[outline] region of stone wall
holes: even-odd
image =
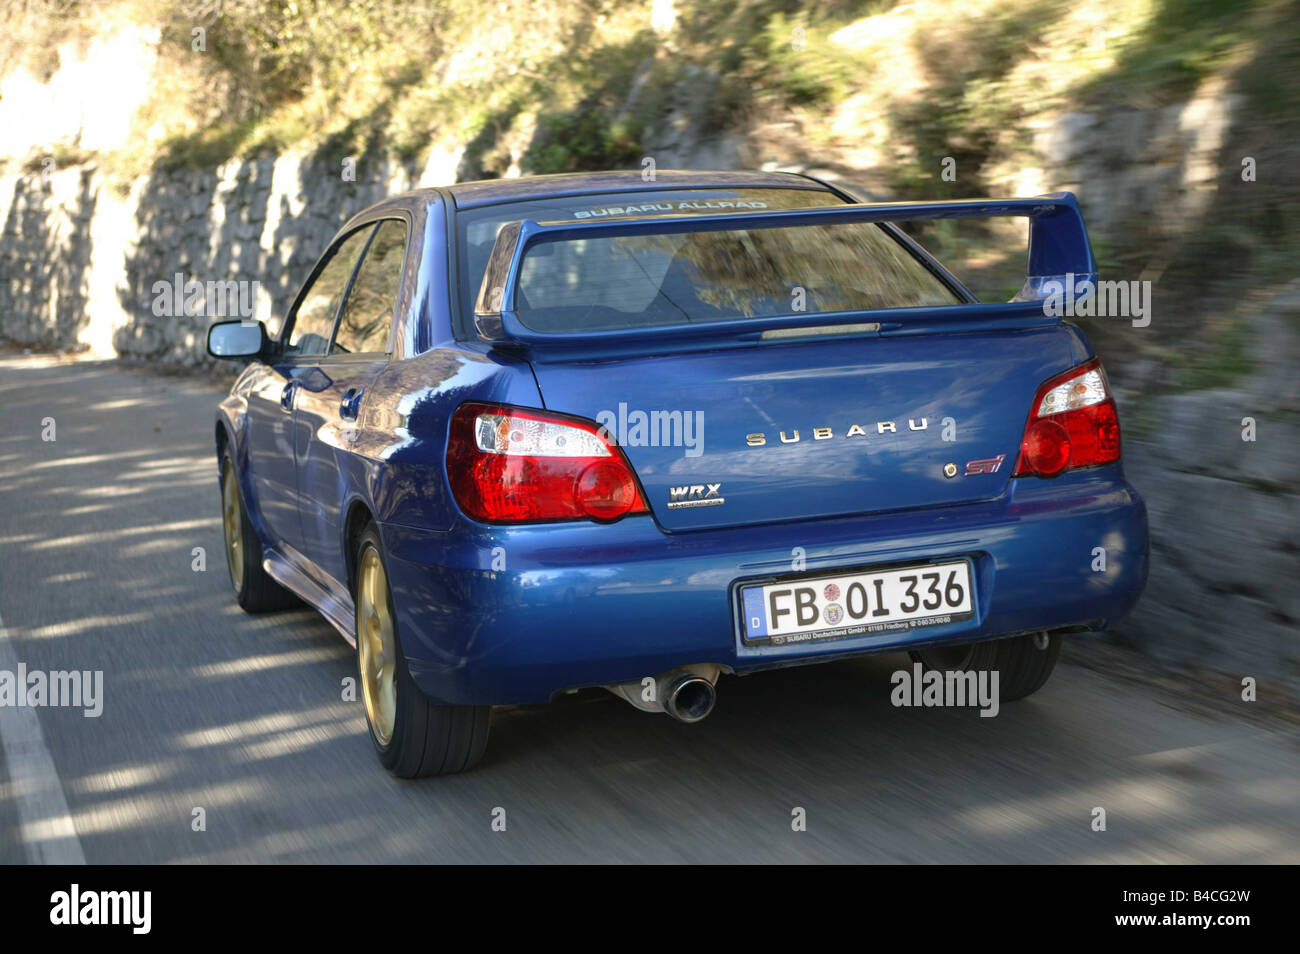
[[[1131,481],[1147,501],[1152,537],[1151,572],[1145,597],[1116,633],[1120,640],[1166,661],[1213,668],[1266,682],[1281,679],[1294,697],[1300,695],[1300,499],[1296,477],[1300,469],[1300,331],[1300,281],[1279,292],[1249,317],[1251,370],[1236,387],[1210,389],[1169,396],[1158,401],[1148,441],[1125,441],[1125,466]]]
[[[1241,104],[1220,79],[1206,82],[1190,100],[1151,110],[1117,108],[1099,113],[1064,112],[1037,124],[1033,147],[1040,167],[1034,171],[1039,191],[1071,190],[1079,193],[1086,209],[1090,231],[1101,236],[1138,231],[1148,243],[1174,245],[1202,220],[1223,183],[1240,171],[1239,157],[1225,155],[1234,118]],[[1025,177],[1025,169],[1007,169],[1007,180]]]
[[[1139,238],[1147,254],[1138,273],[1103,275],[1105,279],[1155,279],[1152,326],[1134,329],[1125,322],[1085,326],[1098,348],[1117,359],[1109,364],[1125,423],[1125,467],[1131,481],[1147,501],[1152,537],[1151,573],[1146,593],[1134,612],[1117,629],[1113,638],[1171,664],[1206,667],[1284,684],[1292,696],[1300,696],[1300,576],[1297,556],[1300,552],[1300,384],[1294,370],[1300,360],[1300,280],[1273,292],[1260,303],[1239,306],[1232,317],[1245,334],[1249,370],[1229,387],[1160,394],[1177,388],[1177,372],[1157,356],[1168,351],[1206,350],[1208,340],[1187,340],[1197,325],[1170,311],[1195,306],[1160,278],[1180,247],[1208,222],[1232,213],[1233,196],[1252,186],[1241,181],[1241,156],[1233,153],[1233,120],[1241,102],[1214,80],[1186,102],[1151,111],[1117,110],[1095,115],[1064,113],[1040,127],[1035,142],[1045,186],[1078,191],[1093,236]]]
[[[77,342],[88,326],[88,275],[92,248],[91,227],[96,207],[97,192],[93,170],[75,169],[52,176],[13,176],[0,181],[0,219],[4,226],[0,238],[0,336],[19,342],[65,348]]]
[[[275,325],[307,272],[347,217],[385,196],[412,186],[411,169],[381,163],[371,175],[345,181],[341,165],[320,163],[295,154],[273,160],[233,161],[213,170],[157,170],[122,196],[91,165],[45,174],[0,176],[0,338],[26,345],[145,359],[186,366],[208,364],[203,340],[211,315],[156,315],[157,283],[243,281],[257,283],[256,315]]]
[[[381,197],[417,185],[453,181],[464,174],[464,148],[437,143],[422,170],[377,160],[358,163],[356,181],[345,181],[341,166],[290,153],[273,159],[229,162],[215,169],[157,169],[120,195],[92,165],[0,178],[0,338],[52,348],[86,348],[106,357],[119,354],[189,365],[203,362],[204,319],[153,315],[156,281],[259,281],[262,292],[258,315],[277,322],[302,277],[345,218]],[[1188,102],[1153,111],[1122,110],[1096,115],[1067,112],[1035,121],[1034,152],[994,172],[989,189],[995,194],[1028,194],[1067,188],[1079,191],[1094,237],[1141,232],[1153,247],[1174,246],[1200,222],[1231,164],[1221,156],[1234,109],[1233,98],[1211,82]],[[723,136],[706,122],[710,78],[692,75],[682,80],[678,106],[648,136],[660,168],[781,167],[765,158],[766,126]],[[838,176],[880,195],[877,171],[844,168]],[[517,159],[527,142],[500,146]],[[1147,270],[1160,270],[1159,255]],[[835,170],[813,170],[834,177]]]

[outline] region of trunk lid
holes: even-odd
[[[1031,329],[889,336],[822,337],[653,356],[641,354],[531,361],[547,409],[582,416],[603,423],[624,448],[659,525],[671,532],[954,505],[998,497],[1006,491],[1036,386],[1072,364],[1071,338],[1065,326],[1055,322]]]

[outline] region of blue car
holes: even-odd
[[[1117,407],[1085,334],[1044,303],[1089,290],[1097,272],[1076,199],[1066,192],[1025,199],[869,204],[812,177],[772,173],[568,174],[467,183],[395,196],[354,216],[325,251],[273,337],[261,322],[217,322],[208,333],[210,354],[249,362],[218,410],[215,429],[228,563],[237,602],[251,613],[306,600],[355,647],[370,734],[382,765],[401,778],[462,772],[482,757],[492,706],[543,702],[584,687],[604,687],[640,709],[696,723],[713,709],[719,677],[897,650],[942,673],[997,672],[1003,702],[1032,694],[1049,678],[1064,635],[1105,629],[1135,604],[1148,572],[1145,506],[1123,475]],[[1011,302],[982,303],[895,223],[945,218],[1023,216],[1030,223],[1025,286]]]

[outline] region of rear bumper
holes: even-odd
[[[1133,607],[1146,581],[1149,554],[1145,506],[1115,466],[1063,475],[1055,480],[1016,480],[1007,497],[987,503],[922,511],[727,530],[664,534],[648,516],[604,526],[586,523],[514,528],[486,527],[464,522],[449,532],[381,526],[402,643],[417,684],[434,700],[448,704],[501,704],[543,702],[564,689],[639,680],[688,663],[716,663],[736,673],[945,642],[962,642],[1067,626],[1106,627]],[[809,644],[751,647],[741,641],[736,591],[739,584],[787,575],[801,550],[805,573],[822,575],[845,568],[966,557],[973,562],[977,610],[973,618],[941,625]]]

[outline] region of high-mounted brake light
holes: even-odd
[[[515,523],[589,519],[605,521],[648,512],[638,484],[622,451],[594,422],[510,406],[473,403],[462,405],[452,416],[446,467],[454,495],[464,511],[475,519],[496,523]]]
[[[1116,408],[1103,370],[1098,360],[1094,359],[1043,383],[1036,392],[1024,433],[1018,462],[1013,475],[1053,477],[1065,471],[1114,462],[1121,457],[1121,436]]]

